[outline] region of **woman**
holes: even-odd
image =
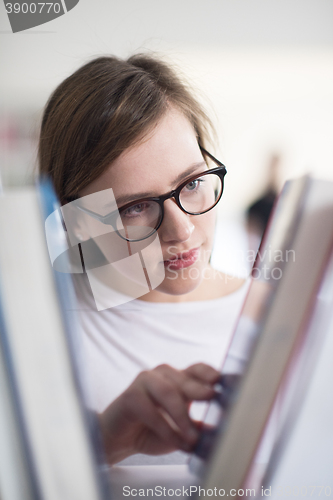
[[[84,218],[77,217],[73,223],[73,234],[82,247],[85,263],[92,240],[104,260],[104,265],[86,267],[86,275],[78,277],[76,285],[80,305],[87,362],[86,367],[92,388],[91,406],[98,412],[110,463],[114,463],[134,453],[160,454],[179,449],[187,451],[192,449],[198,437],[197,426],[189,415],[189,404],[195,400],[209,400],[214,394],[214,384],[218,378],[217,368],[222,360],[246,290],[242,280],[215,273],[210,264],[216,218],[215,207],[223,192],[224,166],[206,150],[211,124],[203,110],[172,69],[153,57],[138,55],[125,61],[112,57],[99,58],[85,65],[68,78],[55,90],[46,107],[42,123],[39,150],[40,172],[51,177],[62,205],[75,206]],[[113,278],[108,275],[111,265],[127,249],[132,260],[139,254],[149,256],[143,267],[149,291],[133,300],[114,307],[97,307],[97,285],[103,290],[102,297]],[[156,286],[151,286],[149,278],[156,275],[163,267],[163,277]],[[112,243],[101,234],[112,226]],[[113,203],[104,205],[106,193]],[[116,258],[112,254],[115,246],[119,251]],[[156,244],[153,252],[149,243]]]

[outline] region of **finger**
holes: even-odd
[[[216,392],[213,386],[194,379],[187,376],[182,384],[181,389],[182,394],[186,398],[188,402],[191,401],[206,401],[211,399],[215,396]]]
[[[160,406],[167,415],[171,418],[170,425],[174,425],[188,443],[195,443],[198,438],[198,433],[196,427],[193,423],[188,414],[188,400],[184,395],[179,385],[170,377],[168,378],[159,371],[155,370],[146,376],[146,381],[143,382],[150,398],[152,398],[155,403]],[[145,373],[141,375],[144,377]]]
[[[192,365],[183,371],[186,373],[186,374],[203,382],[210,384],[214,384],[219,380],[220,376],[220,372],[212,367],[204,363],[199,363]]]
[[[216,376],[219,380],[220,374],[216,370],[207,365],[200,363],[201,364],[194,365],[185,370],[177,370],[167,365],[160,365],[152,371],[159,374],[157,375],[162,375],[168,382],[172,381],[174,385],[178,386],[180,392],[187,402],[195,400],[209,400],[216,394],[213,386],[216,380]],[[195,375],[204,373],[203,380],[193,375],[193,372]],[[214,381],[211,383],[207,382],[207,379]]]
[[[176,448],[189,449],[188,445],[181,436],[178,430],[165,416],[155,404],[152,400],[146,383],[141,386],[145,390],[128,391],[123,403],[124,410],[128,412],[131,416],[135,413],[136,418],[144,424],[149,429],[162,440],[169,443]]]

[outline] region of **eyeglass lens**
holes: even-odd
[[[121,236],[129,240],[139,240],[149,237],[159,225],[162,217],[162,209],[158,202],[146,200],[131,206],[120,212],[117,222],[117,229]],[[223,188],[222,181],[218,175],[214,173],[201,176],[191,181],[183,187],[179,194],[179,201],[183,209],[190,214],[198,214],[203,213],[213,208],[220,196]]]
[[[154,231],[159,224],[161,217],[161,206],[156,202],[147,200],[131,206],[123,211],[121,211],[117,220],[117,229],[120,235],[126,239],[131,240],[138,240],[149,237]]]
[[[199,214],[208,210],[214,206],[221,193],[222,187],[221,179],[215,174],[207,174],[191,181],[181,190],[179,200],[181,205],[185,211],[191,214]]]

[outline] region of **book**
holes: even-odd
[[[284,495],[288,495],[288,486],[292,495],[311,496],[331,496],[332,488],[333,405],[330,396],[333,385],[333,368],[332,364],[333,342],[333,252],[321,284],[305,341],[306,356],[300,357],[297,369],[292,371],[292,378],[287,376],[287,385],[284,389],[284,398],[283,411],[279,418],[279,427],[278,438],[274,446],[262,481],[264,490],[268,490],[270,496],[275,498]]]
[[[3,500],[34,500],[37,494],[35,486],[32,479],[31,469],[24,444],[24,435],[19,420],[19,415],[17,409],[16,400],[11,381],[10,375],[6,369],[6,355],[4,346],[5,326],[1,309],[0,307],[0,335],[1,339],[0,358],[0,498]]]
[[[0,296],[1,340],[0,344],[1,370],[0,399],[4,404],[0,411],[0,436],[1,442],[0,463],[1,499],[6,500],[24,499],[63,500],[101,500],[109,495],[106,485],[100,479],[97,449],[93,416],[85,409],[82,382],[74,354],[77,348],[74,309],[69,304],[75,300],[70,275],[63,273],[55,273],[52,268],[46,244],[44,223],[48,215],[58,207],[52,188],[46,183],[37,188],[27,188],[6,193],[0,197]],[[12,486],[20,478],[21,485]]]
[[[310,327],[312,314],[316,311],[317,296],[333,249],[333,183],[314,179],[307,176],[300,179],[287,182],[276,204],[254,266],[252,274],[252,282],[222,369],[219,394],[210,405],[203,428],[203,436],[196,451],[197,460],[192,461],[198,469],[198,460],[204,476],[203,484],[206,489],[222,489],[227,492],[233,489],[242,491],[254,482],[260,482],[264,469],[257,473],[255,467],[259,452],[264,450],[265,459],[260,461],[268,463],[280,431],[279,420],[281,413],[285,413],[288,390],[311,354],[309,347],[315,329]]]

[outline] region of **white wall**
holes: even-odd
[[[40,111],[52,89],[68,74],[89,58],[102,53],[114,53],[124,57],[135,51],[152,50],[165,54],[178,64],[199,90],[206,95],[209,109],[214,111],[220,139],[215,152],[228,166],[227,187],[223,207],[225,214],[238,211],[259,194],[265,183],[265,171],[270,154],[278,150],[282,156],[282,169],[281,180],[311,169],[321,176],[333,178],[333,39],[333,2],[328,0],[169,0],[164,2],[156,0],[80,0],[79,4],[67,14],[45,25],[12,35],[3,3],[0,3],[0,109],[5,123],[9,116],[27,113],[37,121]],[[27,149],[13,161],[23,170],[25,161],[30,169],[35,151]],[[12,171],[17,167],[8,164],[8,154],[3,156],[3,168]]]

